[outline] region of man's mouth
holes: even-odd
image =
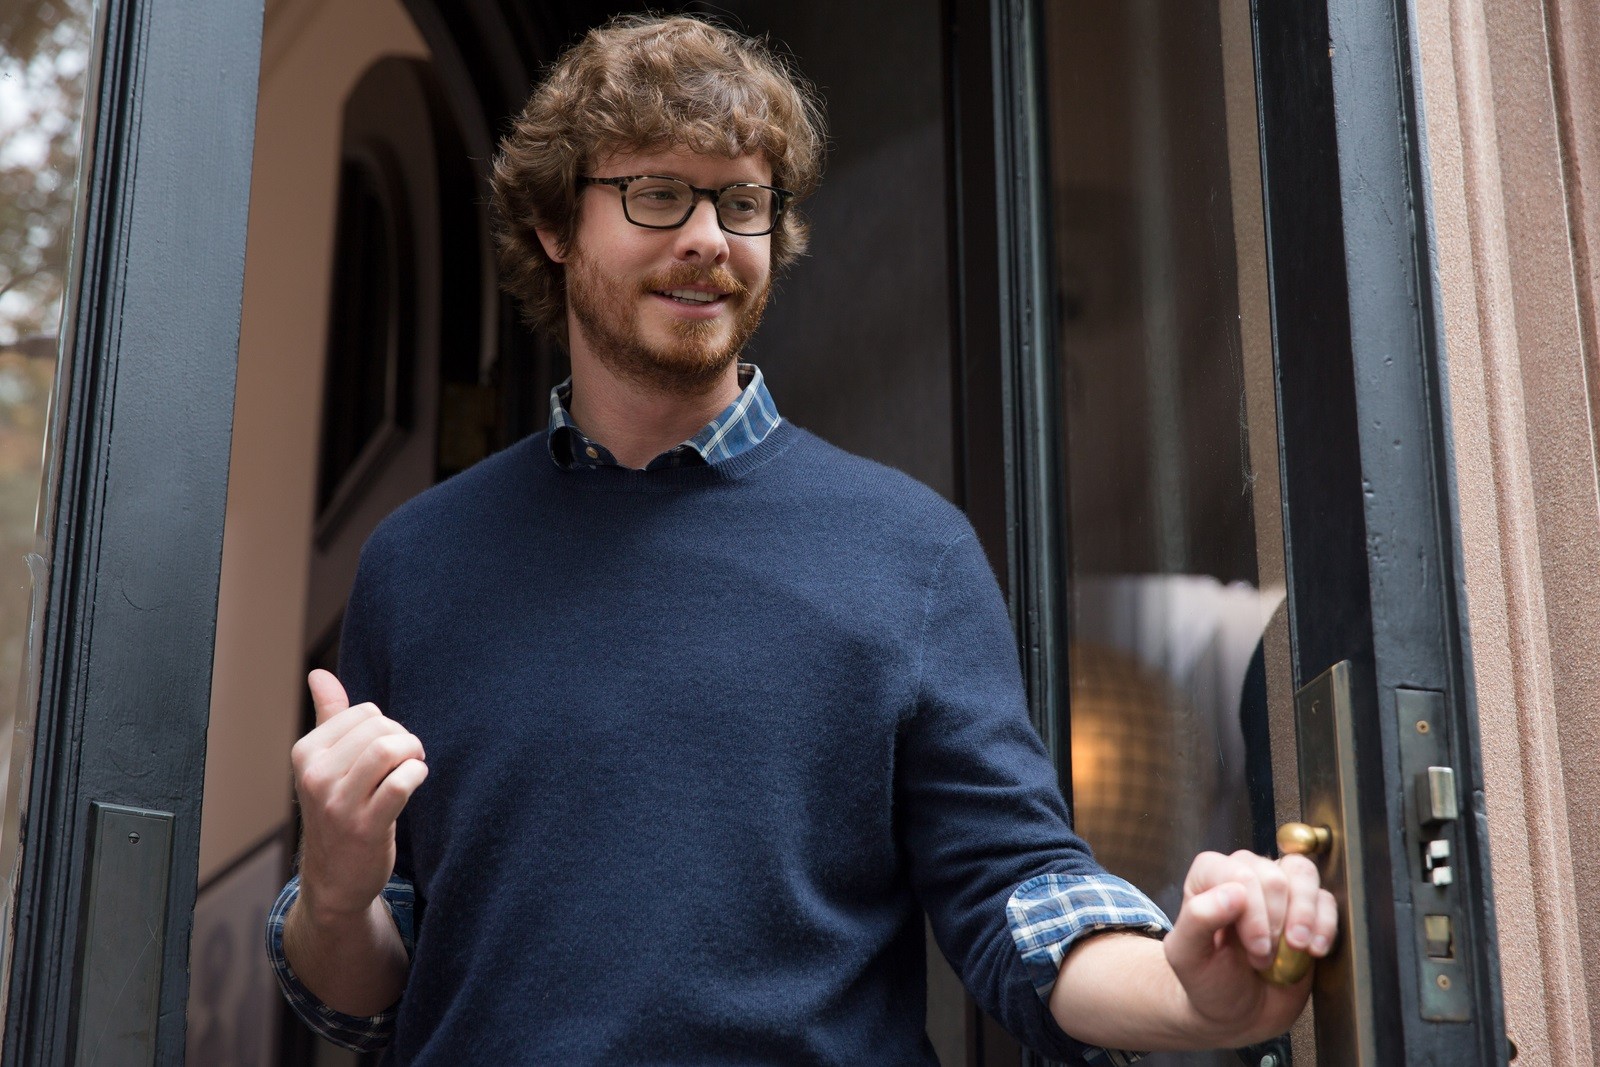
[[[714,302],[725,298],[726,294],[718,292],[689,289],[674,289],[670,290],[657,290],[656,294],[682,303],[699,305]]]

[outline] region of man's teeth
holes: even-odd
[[[701,303],[706,303],[714,301],[720,295],[715,293],[686,289],[670,290],[666,295],[676,299]]]

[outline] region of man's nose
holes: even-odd
[[[715,205],[709,197],[700,197],[697,201],[688,219],[678,230],[677,253],[680,258],[693,259],[709,263],[721,263],[727,259],[729,250],[726,235],[719,225]]]

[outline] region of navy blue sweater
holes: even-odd
[[[401,1063],[927,1064],[922,908],[942,947],[979,1001],[1028,1044],[1059,1057],[1072,1052],[1031,986],[1008,930],[1004,905],[1017,884],[1038,873],[1099,871],[1069,827],[1052,769],[1028,720],[1009,620],[988,564],[963,514],[905,475],[849,455],[786,423],[753,450],[720,465],[649,472],[557,469],[540,433],[415,499],[384,522],[365,547],[342,638],[341,674],[354,700],[372,700],[422,739],[431,773],[401,817],[398,872],[417,884],[417,941],[390,1058]]]

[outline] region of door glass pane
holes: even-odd
[[[38,689],[38,635],[51,559],[55,455],[61,422],[58,402],[63,386],[61,353],[69,342],[76,241],[75,224],[80,196],[79,175],[92,72],[98,67],[95,0],[16,0],[0,4],[0,804],[0,905],[5,908],[0,928],[0,975],[8,975],[11,914],[21,802],[26,793]]]
[[[1199,850],[1270,849],[1274,824],[1274,745],[1282,766],[1293,762],[1273,391],[1248,0],[1188,4],[1056,0],[1043,6],[1058,368],[1068,549],[1071,776],[1076,822],[1109,870],[1131,879],[1174,915],[1189,862]],[[1237,1064],[1229,1053],[1150,1057],[1150,1064]],[[1278,777],[1277,794],[1296,798],[1294,779]]]

